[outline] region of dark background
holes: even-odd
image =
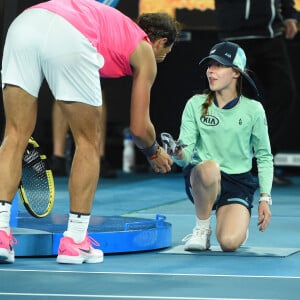
[[[206,55],[213,44],[217,42],[217,34],[214,28],[214,12],[209,10],[204,12],[196,11],[189,11],[184,9],[176,11],[176,17],[184,26],[183,31],[191,36],[190,40],[179,41],[168,56],[165,62],[158,65],[158,75],[152,90],[151,111],[151,117],[158,133],[165,131],[169,132],[176,137],[179,132],[181,114],[187,100],[194,92],[200,88],[201,78],[197,65],[200,59]],[[101,79],[107,95],[108,108],[107,157],[114,166],[120,168],[122,159],[122,130],[129,125],[129,113],[131,82],[130,76],[118,79]],[[39,98],[39,111],[37,123],[34,135],[48,156],[52,155],[52,140],[51,119],[52,95],[45,81],[40,91]],[[38,0],[0,0],[0,29],[1,56],[6,33],[9,25],[16,16],[26,8],[42,1]],[[298,94],[295,109],[289,120],[284,152],[300,152],[299,118],[298,114],[300,107],[300,95]],[[288,41],[288,47],[294,69],[297,87],[300,85],[300,75],[298,71],[300,67],[299,53],[300,47],[300,34],[292,41]],[[130,17],[135,18],[138,14],[138,0],[120,0],[117,8]],[[0,127],[2,135],[4,127],[4,117],[1,97],[0,114]],[[144,162],[144,158],[137,152],[137,160]],[[277,84],[280,84],[280,77]]]

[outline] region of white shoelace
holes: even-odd
[[[192,238],[199,238],[205,235],[206,236],[208,236],[209,235],[211,230],[209,229],[211,228],[200,228],[196,227],[193,229],[193,233],[187,235],[181,240],[184,242],[185,242],[191,239]]]

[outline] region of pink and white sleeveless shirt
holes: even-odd
[[[41,3],[30,8],[40,8],[48,10],[64,18],[82,33],[105,59],[104,65],[99,71],[102,77],[116,78],[132,74],[129,58],[132,53],[140,41],[144,39],[150,43],[146,33],[132,20],[116,9],[93,0],[53,0]]]

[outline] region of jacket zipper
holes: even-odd
[[[270,37],[274,37],[274,32],[272,26],[273,21],[275,17],[275,0],[271,0],[270,3],[271,17],[268,24],[268,28],[270,35]],[[249,18],[250,12],[251,0],[246,0],[245,11],[245,19],[248,20]]]
[[[273,39],[274,35],[274,32],[272,26],[273,21],[275,17],[275,0],[271,0],[271,8],[270,6],[271,12],[271,16],[268,26],[270,34],[270,38],[271,36]]]
[[[249,19],[250,9],[251,0],[246,0],[245,13],[245,19],[248,20]]]

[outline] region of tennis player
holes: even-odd
[[[136,23],[116,9],[93,0],[53,0],[38,4],[26,10],[15,19],[9,28],[5,42],[2,66],[2,84],[6,123],[4,137],[0,150],[0,261],[12,263],[15,259],[12,245],[14,240],[9,224],[11,202],[17,190],[21,175],[21,162],[24,150],[36,124],[39,90],[42,82],[45,78],[71,129],[76,148],[72,164],[69,182],[70,212],[67,228],[60,242],[57,259],[58,263],[98,263],[103,261],[103,252],[93,247],[87,233],[93,201],[99,177],[99,164],[101,136],[101,89],[99,82],[101,77],[114,78],[129,75],[133,76],[131,99],[130,129],[136,145],[146,157],[155,172],[166,173],[171,170],[172,161],[170,157],[157,143],[155,129],[149,115],[150,93],[157,71],[157,62],[163,61],[171,50],[178,35],[179,28],[177,22],[167,14],[158,13],[141,15]]]
[[[251,173],[253,154],[257,159],[260,196],[258,210],[258,225],[260,231],[264,231],[268,226],[271,215],[269,206],[272,202],[271,197],[271,190],[273,175],[273,164],[265,112],[260,102],[247,98],[243,93],[243,87],[246,83],[251,85],[255,95],[257,92],[255,84],[246,72],[246,57],[243,49],[236,44],[228,42],[223,42],[212,47],[209,55],[200,62],[201,67],[205,66],[208,88],[204,93],[194,95],[187,103],[183,112],[179,138],[186,147],[178,147],[172,158],[178,165],[183,167],[187,194],[195,206],[196,222],[193,232],[184,238],[185,250],[206,250],[210,248],[211,225],[211,216],[212,210],[216,209],[216,237],[223,251],[235,251],[246,240],[248,231],[254,194],[258,186]]]

